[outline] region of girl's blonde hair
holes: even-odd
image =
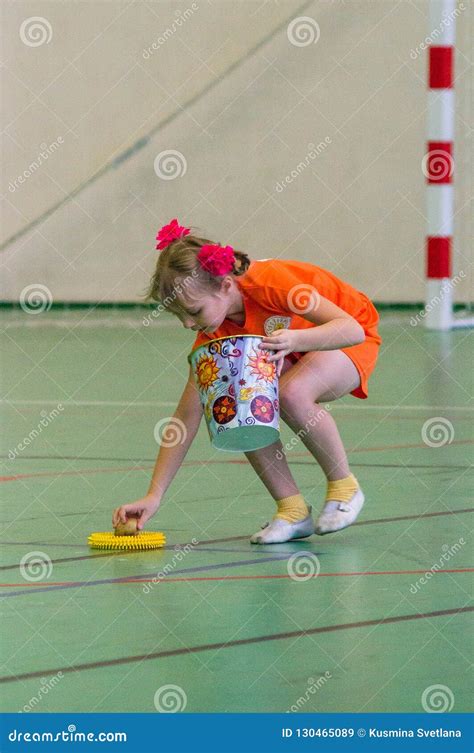
[[[221,288],[222,276],[214,276],[202,267],[197,257],[202,246],[216,243],[196,235],[188,234],[171,242],[166,248],[158,252],[156,268],[144,298],[144,302],[153,301],[160,303],[172,312],[176,313],[179,309],[178,295],[191,284],[196,285],[204,291],[215,291]],[[234,249],[235,261],[230,274],[237,276],[243,275],[247,270],[251,261],[246,253]]]

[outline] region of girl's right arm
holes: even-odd
[[[198,430],[203,413],[191,368],[188,380],[175,412],[162,434],[162,441],[147,494],[135,502],[123,505],[113,511],[112,521],[114,528],[120,521],[125,523],[128,516],[139,516],[137,528],[142,529],[144,525],[158,509],[165,493],[171,483],[185,456]]]

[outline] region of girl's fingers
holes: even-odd
[[[114,528],[121,522],[125,524],[127,521],[127,515],[132,515],[137,514],[137,505],[133,503],[128,505],[123,505],[113,511],[112,522]]]
[[[141,530],[145,524],[152,517],[153,511],[148,508],[144,508],[146,509],[143,509],[139,517],[137,524],[137,528]]]
[[[272,362],[276,361],[278,362],[284,360],[285,354],[286,353],[278,352],[276,353],[271,355],[267,357],[267,362]]]
[[[288,355],[290,351],[285,351],[281,359],[278,363],[277,367],[278,371],[278,376],[282,376],[281,375],[285,361],[286,356]]]
[[[270,345],[264,347],[265,350],[280,350],[285,349],[289,346],[285,343],[276,341]]]
[[[120,518],[122,523],[126,523],[127,521],[127,513],[135,512],[134,511],[135,505],[131,504],[132,505],[123,505],[120,509]]]
[[[286,346],[284,345],[280,345],[276,348],[271,348],[276,352],[267,354],[267,361],[275,361],[275,360],[280,358],[284,358],[285,354],[290,352]],[[284,353],[281,352],[284,351]]]

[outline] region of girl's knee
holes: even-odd
[[[290,414],[299,409],[303,409],[307,412],[318,400],[319,391],[315,390],[311,396],[307,395],[303,385],[298,384],[297,380],[293,381],[289,380],[280,384],[280,388],[279,395],[281,410],[283,414]],[[321,395],[324,390],[321,390]]]

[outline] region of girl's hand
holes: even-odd
[[[137,529],[141,531],[145,524],[153,515],[157,511],[161,501],[152,496],[146,495],[145,497],[136,501],[136,502],[123,505],[115,509],[112,516],[112,525],[115,528],[119,522],[125,523],[128,516],[138,516]]]
[[[277,375],[280,376],[283,366],[285,356],[296,350],[297,350],[297,330],[280,329],[274,334],[264,337],[258,347],[267,350],[273,350],[277,352],[267,356],[267,361],[276,361]]]

